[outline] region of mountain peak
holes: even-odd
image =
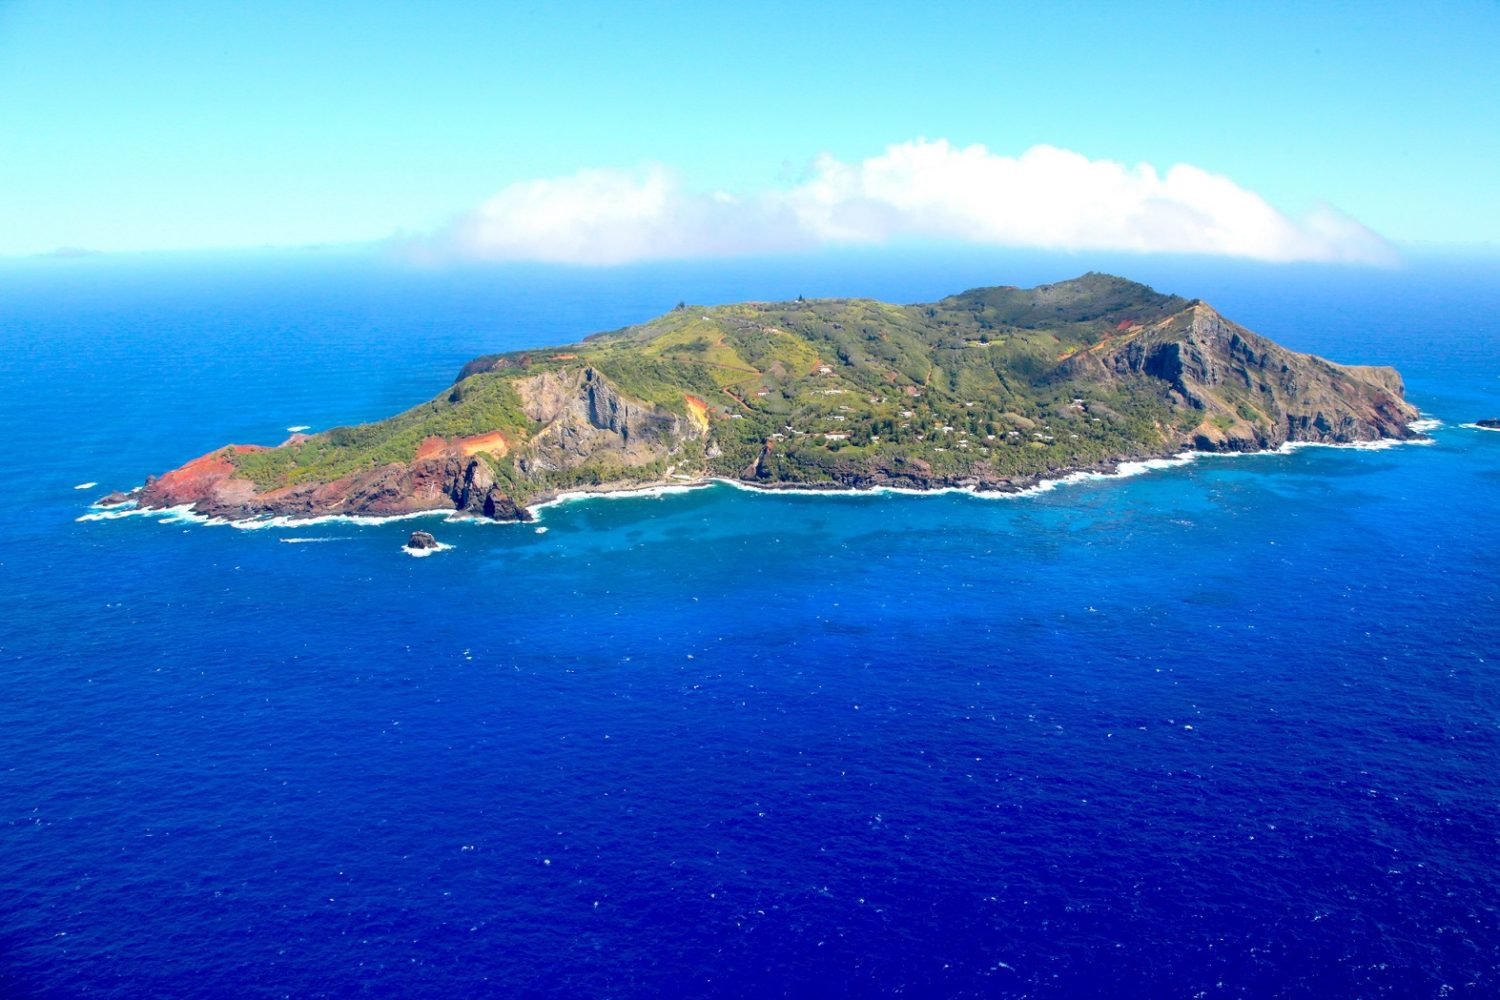
[[[987,287],[972,289],[941,301],[945,305],[988,313],[994,320],[1018,327],[1035,329],[1051,325],[1098,321],[1133,324],[1146,324],[1163,319],[1187,307],[1191,302],[1179,296],[1161,294],[1146,285],[1103,272],[1090,272],[1075,278],[1025,289],[1009,286]]]

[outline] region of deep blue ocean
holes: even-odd
[[[324,253],[27,260],[0,267],[0,784],[0,997],[580,997],[729,996],[1500,997],[1500,436],[1460,425],[1500,413],[1500,259],[1424,256],[1395,271],[919,252],[606,270],[520,268],[417,271],[353,255]],[[474,354],[571,340],[691,303],[841,294],[921,302],[972,286],[1064,279],[1099,266],[1196,298],[1288,346],[1349,362],[1397,364],[1413,401],[1442,424],[1429,445],[1217,459],[1020,498],[764,496],[719,486],[678,496],[580,501],[547,509],[537,526],[412,522],[248,531],[137,518],[80,522],[90,500],[227,442],[277,443],[291,428],[373,420],[438,394]],[[429,527],[453,549],[419,561],[400,550],[413,526]]]

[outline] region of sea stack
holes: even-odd
[[[406,548],[418,551],[430,550],[438,548],[439,544],[435,537],[430,533],[418,530],[413,532],[406,544]]]

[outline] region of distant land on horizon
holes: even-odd
[[[981,287],[926,304],[894,305],[857,297],[679,307],[656,319],[566,345],[483,356],[464,366],[455,383],[434,399],[383,421],[293,436],[278,446],[228,445],[98,503],[102,506],[181,507],[229,520],[456,511],[502,520],[531,519],[528,507],[569,490],[610,491],[718,478],[769,488],[949,488],[1013,492],[1076,470],[1111,470],[1123,462],[1197,451],[1240,452],[1273,449],[1289,442],[1343,444],[1417,437],[1399,374],[1392,368],[1337,364],[1285,348],[1224,318],[1211,307],[1112,275],[1093,273],[1036,288]]]

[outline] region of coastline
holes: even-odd
[[[723,477],[707,476],[600,485],[596,488],[546,494],[520,508],[530,514],[530,520],[484,518],[445,507],[394,514],[327,514],[301,518],[289,515],[236,519],[201,514],[188,505],[163,508],[141,508],[133,501],[106,507],[93,503],[75,522],[105,521],[135,517],[156,517],[160,523],[232,527],[240,530],[291,529],[328,524],[373,525],[426,518],[441,518],[445,524],[525,525],[539,523],[546,509],[586,500],[647,499],[690,493],[718,485],[754,494],[795,494],[801,496],[855,497],[890,495],[919,496],[961,494],[984,500],[1009,500],[1041,495],[1065,486],[1088,482],[1129,478],[1155,471],[1187,465],[1204,458],[1236,458],[1292,454],[1308,447],[1376,451],[1408,445],[1430,445],[1437,442],[1426,433],[1446,424],[1441,420],[1425,416],[1407,425],[1422,436],[1341,443],[1287,441],[1277,447],[1247,451],[1182,451],[1112,460],[1078,468],[1056,470],[1006,482],[1000,490],[957,482],[921,487],[882,483],[854,486],[826,483],[755,483]]]

